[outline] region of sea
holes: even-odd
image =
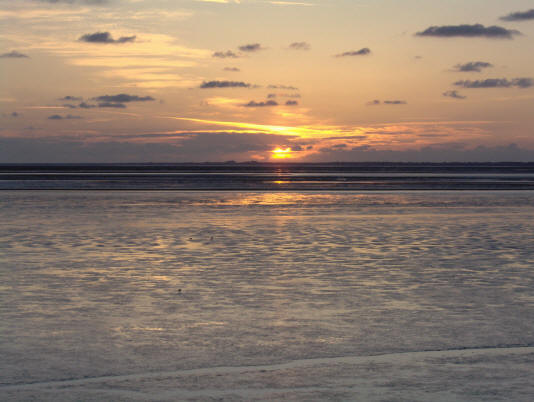
[[[444,164],[345,163],[319,164],[206,163],[202,164],[0,165],[0,400],[4,401],[267,401],[531,401],[534,394],[534,163]]]

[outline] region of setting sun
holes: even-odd
[[[275,159],[285,159],[292,158],[292,151],[289,147],[285,149],[279,148],[274,149],[276,150],[271,151],[273,155],[272,157]]]

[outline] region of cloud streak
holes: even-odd
[[[251,84],[240,81],[223,81],[215,80],[213,81],[207,81],[203,82],[200,86],[201,89],[222,88],[247,88],[251,87]]]
[[[310,50],[310,44],[306,42],[294,42],[289,45],[289,47],[290,49],[295,50]]]
[[[457,99],[464,99],[467,97],[462,95],[461,95],[455,90],[451,90],[443,93],[442,95],[446,97],[449,97]]]
[[[455,71],[460,72],[480,72],[485,68],[489,68],[494,66],[490,63],[486,62],[477,61],[475,62],[470,62],[462,64],[457,64],[454,68]]]
[[[117,39],[113,39],[112,35],[108,32],[97,32],[95,33],[82,35],[78,40],[82,42],[90,43],[103,44],[121,44],[130,42],[134,42],[136,39],[136,35],[130,36],[122,36]]]
[[[489,26],[487,27],[481,24],[468,25],[467,23],[462,25],[432,26],[423,31],[416,33],[416,36],[429,37],[441,37],[445,38],[458,37],[481,37],[495,39],[511,39],[517,35],[522,35],[518,30],[508,29],[498,26]]]
[[[258,102],[254,101],[251,101],[243,105],[245,107],[254,107],[252,108],[261,107],[271,107],[278,106],[278,104],[276,101],[272,100],[269,100],[265,101]]]
[[[506,21],[520,21],[533,20],[534,18],[534,9],[530,9],[530,10],[522,12],[514,12],[500,18],[501,20]]]
[[[229,50],[225,52],[221,51],[217,51],[212,54],[212,57],[219,58],[239,58],[240,56],[234,52],[230,50]]]
[[[534,80],[531,78],[517,78],[510,80],[503,78],[491,78],[493,79],[477,80],[461,80],[454,83],[454,85],[466,88],[508,88],[512,87],[523,88],[528,88],[534,86]]]
[[[25,58],[29,58],[29,56],[25,54],[19,52],[15,50],[13,50],[13,51],[1,54],[0,53],[0,58],[18,58],[16,59]]]
[[[131,95],[122,93],[115,95],[107,95],[99,96],[94,98],[96,101],[105,102],[129,103],[130,102],[139,102],[154,101],[155,99],[150,96],[146,96],[142,97],[135,95]]]
[[[244,52],[256,52],[265,49],[258,43],[254,43],[250,44],[244,44],[246,45],[239,46],[239,50],[243,51]]]
[[[338,58],[345,57],[362,56],[369,55],[371,52],[369,48],[362,48],[362,49],[354,51],[347,51],[336,55],[334,56]]]

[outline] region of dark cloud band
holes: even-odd
[[[113,39],[112,35],[108,32],[98,32],[91,34],[86,34],[80,37],[79,41],[88,43],[109,44],[121,44],[130,42],[134,42],[136,40],[136,36],[124,36],[117,39]]]
[[[362,49],[355,51],[349,51],[338,54],[335,57],[341,58],[339,57],[345,57],[360,56],[369,55],[371,52],[369,48],[362,48]]]
[[[500,18],[501,20],[506,21],[520,21],[533,20],[534,18],[534,9],[533,9],[523,12],[515,12],[508,15]]]
[[[490,26],[486,27],[481,24],[468,25],[467,23],[462,25],[436,26],[432,26],[423,31],[416,33],[416,36],[431,37],[482,37],[498,39],[511,39],[516,35],[522,34],[516,30],[507,29],[499,26]]]
[[[251,87],[251,84],[239,81],[223,81],[213,80],[215,81],[211,81],[203,82],[200,86],[200,88],[204,89],[215,88],[247,88]]]
[[[466,88],[511,88],[509,87],[528,88],[534,86],[534,80],[531,78],[517,78],[510,80],[503,78],[496,79],[474,80],[461,80],[454,83],[454,85]]]
[[[462,64],[457,64],[454,69],[459,72],[480,72],[485,68],[489,68],[494,66],[490,63],[486,62],[477,61],[475,62],[470,62]]]

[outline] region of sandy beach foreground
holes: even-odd
[[[489,348],[397,353],[374,356],[353,356],[297,360],[285,363],[270,365],[234,367],[211,367],[199,369],[103,376],[99,377],[50,381],[0,387],[2,398],[8,400],[70,401],[76,400],[91,401],[113,400],[118,401],[166,401],[187,400],[204,401],[223,400],[227,401],[298,400],[316,401],[327,400],[396,401],[487,401],[496,400],[530,401],[534,392],[534,347],[503,347]]]

